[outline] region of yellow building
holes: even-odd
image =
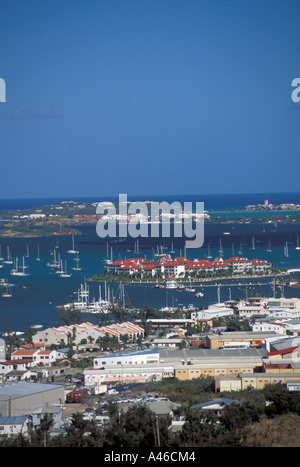
[[[300,379],[300,373],[292,373],[288,374],[280,373],[254,373],[250,375],[243,373],[239,375],[241,379],[241,389],[244,390],[249,387],[253,387],[255,389],[261,389],[267,384],[272,384],[281,383],[285,384],[289,381],[292,381],[296,379]]]
[[[195,378],[204,377],[210,377],[215,378],[222,375],[237,375],[241,373],[253,373],[255,368],[256,368],[256,364],[248,364],[244,363],[236,364],[232,364],[228,363],[220,364],[206,363],[208,364],[202,364],[186,365],[175,367],[174,370],[175,378],[182,380],[190,380]]]
[[[279,383],[286,384],[289,382],[294,382],[300,380],[300,372],[296,373],[291,373],[287,374],[283,373],[242,373],[236,376],[230,375],[225,375],[219,376],[215,378],[215,391],[218,392],[231,391],[235,391],[244,390],[250,387],[258,390],[263,389],[265,385],[270,384],[274,384]]]
[[[247,332],[224,332],[220,334],[210,334],[206,336],[206,348],[211,349],[218,349],[221,347],[223,347],[226,342],[242,342],[249,343],[250,347],[257,347],[261,346],[266,338],[271,337],[275,337],[278,335],[274,332],[254,332],[251,331]]]
[[[242,390],[241,389],[242,382],[240,377],[236,375],[223,375],[221,376],[217,376],[215,379],[215,392],[238,391]]]

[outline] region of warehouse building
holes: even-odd
[[[270,337],[279,336],[274,331],[268,332],[260,332],[246,331],[244,332],[224,332],[220,334],[210,334],[206,336],[206,347],[209,349],[217,349],[221,347],[226,343],[232,342],[232,341],[236,342],[247,343],[251,347],[258,347],[264,345],[265,339]]]
[[[33,383],[20,381],[11,383],[3,384],[0,385],[0,417],[17,417],[29,414],[47,405],[60,404],[64,402],[64,385],[58,385],[47,383],[44,384],[40,383]]]

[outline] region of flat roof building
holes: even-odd
[[[59,385],[47,383],[33,383],[20,381],[22,382],[15,382],[0,385],[0,417],[22,416],[29,414],[46,405],[56,404],[64,402],[64,385]]]

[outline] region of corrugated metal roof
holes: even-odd
[[[0,417],[0,425],[24,425],[28,419],[28,417],[26,416],[16,416],[14,417]]]

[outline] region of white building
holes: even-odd
[[[159,363],[159,349],[152,349],[150,350],[143,350],[123,352],[97,357],[94,358],[94,368],[97,369],[104,367],[108,365],[149,365]]]
[[[267,309],[268,315],[268,316],[272,316],[274,318],[284,318],[288,320],[289,319],[293,320],[294,319],[300,318],[300,308],[288,308],[282,307],[274,308],[272,307]]]
[[[22,416],[4,417],[0,416],[0,436],[6,435],[7,436],[15,436],[19,434],[21,434],[26,435],[28,432],[28,428],[29,420],[28,416]]]
[[[25,349],[20,349],[12,353],[11,358],[12,361],[23,361],[27,363],[27,367],[34,366],[38,365],[42,363],[46,366],[50,366],[57,361],[66,358],[66,354],[59,351],[53,350],[43,350],[31,349],[33,350]]]
[[[273,331],[277,334],[280,334],[285,335],[288,328],[287,324],[286,323],[278,322],[256,321],[254,325],[252,327],[252,331],[255,332],[264,332]]]
[[[191,313],[191,317],[194,321],[203,320],[209,320],[217,318],[226,316],[230,316],[234,314],[234,312],[232,308],[224,306],[222,306],[216,307],[218,306],[199,311],[195,311]]]
[[[129,364],[112,365],[108,365],[102,368],[88,370],[84,370],[84,382],[85,386],[90,387],[99,388],[100,385],[111,383],[142,383],[150,381],[158,381],[163,378],[174,377],[174,367],[156,363],[150,365],[142,364],[137,364],[133,365]]]

